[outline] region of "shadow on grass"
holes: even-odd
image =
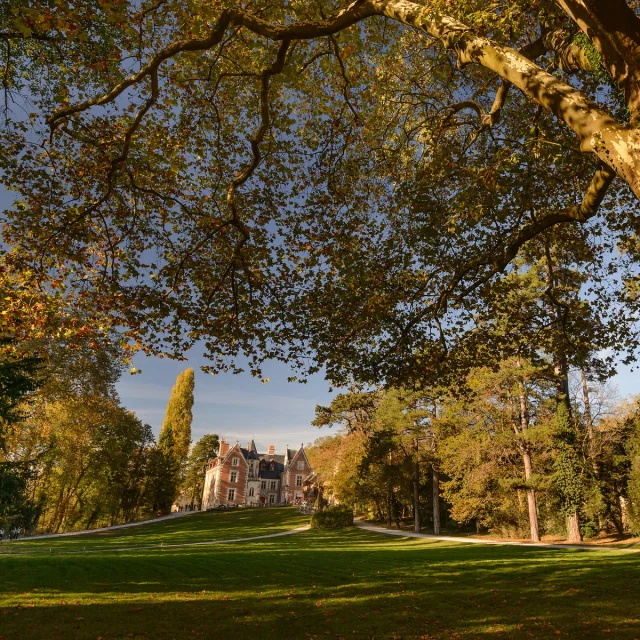
[[[506,547],[487,547],[387,537],[357,530],[327,532],[314,531],[264,541],[213,547],[103,554],[92,556],[53,556],[2,558],[3,607],[0,611],[0,635],[9,638],[117,639],[130,637],[151,639],[196,637],[241,639],[267,635],[280,639],[316,637],[432,639],[469,638],[640,638],[640,626],[637,596],[640,591],[640,569],[636,556],[621,553],[562,551]]]

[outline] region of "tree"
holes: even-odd
[[[7,267],[63,293],[64,306],[105,315],[112,326],[123,326],[134,348],[179,356],[202,339],[214,370],[237,367],[236,356],[245,353],[256,376],[265,358],[280,358],[304,369],[313,353],[312,371],[325,363],[331,379],[399,382],[413,374],[440,376],[476,311],[490,303],[492,288],[520,252],[546,234],[564,235],[567,247],[576,236],[590,235],[595,258],[610,258],[610,247],[621,245],[624,254],[615,258],[621,282],[634,283],[624,268],[639,257],[633,210],[640,192],[640,23],[637,0],[545,0],[541,2],[479,2],[360,0],[350,3],[216,3],[168,1],[143,9],[138,2],[49,6],[21,0],[0,11],[6,101],[1,167],[18,197],[3,226]],[[620,328],[631,322],[640,298],[624,285],[615,294],[631,310],[620,319]],[[426,187],[437,180],[443,186],[432,193]]]
[[[22,418],[19,408],[22,402],[42,384],[42,377],[38,374],[41,367],[41,359],[35,356],[26,356],[22,354],[0,356],[0,448],[4,448],[4,437],[6,429],[17,422]],[[0,342],[5,344],[14,341],[8,338],[0,338]]]
[[[192,409],[194,401],[193,393],[195,383],[193,369],[188,368],[177,376],[176,383],[172,389],[159,439],[159,446],[175,457],[179,468],[185,463],[188,455],[191,442]]]
[[[568,397],[558,402],[555,434],[556,450],[554,461],[554,473],[553,480],[555,489],[558,495],[560,508],[567,519],[567,541],[572,542],[581,542],[582,534],[580,530],[579,515],[584,499],[584,489],[583,468],[578,452],[575,430],[568,407]]]
[[[217,434],[207,434],[200,439],[194,446],[190,454],[187,462],[184,481],[182,485],[182,492],[190,499],[191,503],[196,505],[201,508],[202,495],[204,486],[204,479],[208,461],[215,458],[217,454],[219,446],[219,439]]]

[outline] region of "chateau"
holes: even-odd
[[[221,505],[234,506],[253,506],[297,503],[305,498],[305,479],[311,475],[312,471],[303,447],[296,451],[286,448],[284,455],[275,455],[275,445],[270,445],[266,454],[259,454],[252,439],[245,449],[237,443],[231,447],[229,443],[221,438],[218,456],[208,463],[205,478],[202,505],[202,511]]]

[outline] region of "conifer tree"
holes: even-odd
[[[159,445],[164,451],[171,452],[177,463],[182,464],[187,458],[191,441],[191,431],[194,383],[194,371],[190,367],[178,375],[169,400],[159,440]]]

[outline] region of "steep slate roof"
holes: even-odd
[[[260,470],[258,473],[258,477],[261,479],[272,479],[276,480],[280,479],[280,475],[282,471],[282,469],[275,468],[277,469],[273,471],[267,470]]]
[[[254,451],[249,449],[249,450],[245,448],[240,448],[240,450],[245,458],[246,460],[255,459],[255,460],[259,459],[258,456],[257,452]]]
[[[267,463],[273,460],[277,463],[284,466],[285,456],[276,454],[272,455],[264,454],[258,454],[260,460],[265,460]]]
[[[281,473],[285,470],[284,461],[284,455],[277,455],[269,456],[265,454],[260,454],[261,464],[264,460],[266,467],[265,469],[258,469],[258,477],[264,479],[279,479]],[[275,464],[275,468],[272,470],[270,469],[272,460]]]

